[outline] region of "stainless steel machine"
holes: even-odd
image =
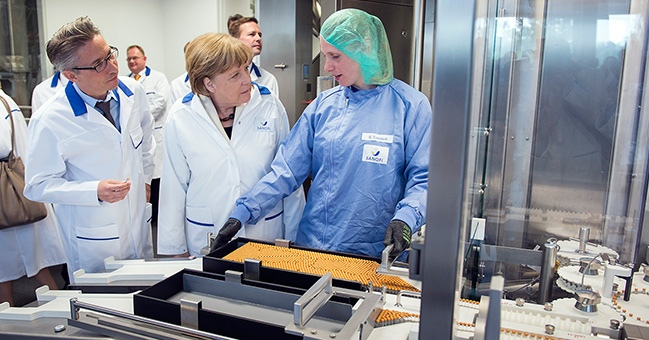
[[[422,72],[422,83],[431,85],[429,93],[433,108],[432,148],[429,174],[429,202],[436,202],[427,206],[427,241],[424,250],[421,337],[454,338],[463,327],[454,322],[462,309],[456,300],[475,287],[480,297],[487,296],[496,278],[503,277],[502,290],[505,297],[522,293],[522,303],[536,302],[544,294],[537,281],[547,278],[540,267],[519,254],[547,249],[547,246],[579,237],[581,228],[589,228],[589,237],[585,237],[587,245],[619,254],[615,262],[601,261],[610,274],[593,273],[590,279],[599,285],[589,285],[589,292],[575,297],[562,289],[582,282],[567,274],[564,288],[550,281],[556,295],[549,297],[555,311],[618,314],[625,309],[608,286],[601,286],[606,276],[628,277],[629,268],[637,275],[645,261],[649,231],[644,227],[647,208],[647,3],[642,1],[426,1],[424,46],[430,43],[431,49],[424,48],[424,65],[431,65],[431,73]],[[508,249],[518,256],[508,260],[504,253],[491,258],[482,251]],[[625,319],[627,322],[644,320],[649,317],[645,311]],[[644,295],[631,296],[629,300],[643,303]],[[507,335],[497,329],[490,337]],[[626,282],[617,283],[619,291],[625,290]],[[579,265],[563,267],[570,271],[580,269]],[[642,280],[633,280],[642,293]],[[619,325],[605,325],[603,328],[618,329]],[[602,302],[597,312],[590,307]],[[598,318],[584,313],[591,321]],[[591,328],[589,337],[598,331]]]

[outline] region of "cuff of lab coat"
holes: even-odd
[[[100,181],[90,181],[87,183],[88,187],[88,202],[92,205],[99,205],[104,203],[104,201],[100,200],[98,194],[98,186]],[[94,192],[89,189],[93,188]],[[94,200],[92,199],[94,196]]]
[[[230,218],[234,218],[240,221],[244,224],[250,219],[251,215],[248,209],[242,204],[238,204],[235,209]]]
[[[393,218],[393,220],[400,220],[404,222],[410,227],[411,231],[415,231],[416,223],[415,210],[408,206],[403,206],[402,208],[397,211]]]

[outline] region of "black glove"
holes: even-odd
[[[210,252],[214,251],[227,243],[234,237],[241,227],[242,225],[241,221],[234,218],[229,218],[220,230],[217,236],[212,244],[210,248]]]
[[[392,249],[390,256],[394,257],[400,254],[410,246],[411,238],[411,230],[409,226],[404,222],[400,220],[392,220],[389,224],[386,230],[384,239],[383,244],[387,246],[394,243],[393,251]]]

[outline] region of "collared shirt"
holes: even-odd
[[[143,79],[151,74],[151,70],[148,66],[144,66],[146,67],[136,74],[132,72],[127,76],[135,79],[135,76],[138,75],[140,76],[139,79],[136,79],[138,82],[140,79],[145,80]]]
[[[120,117],[120,107],[118,98],[113,91],[108,91],[105,99],[101,101],[106,101],[110,100],[110,112],[115,122],[117,130],[121,132],[121,128],[119,119]],[[73,83],[73,86],[83,101],[89,106],[94,107],[99,100],[87,95],[80,89],[76,83]]]

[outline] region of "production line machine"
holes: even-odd
[[[235,239],[225,246],[199,259],[167,259],[151,261],[137,260],[116,261],[110,258],[105,261],[106,273],[75,273],[74,286],[81,290],[50,291],[44,286],[37,290],[37,302],[27,307],[11,308],[5,303],[0,308],[0,337],[19,338],[27,334],[34,337],[148,339],[202,338],[213,339],[299,338],[314,339],[407,339],[418,327],[419,299],[415,281],[378,273],[379,260],[290,247],[288,242],[278,241],[276,245],[245,239]],[[312,264],[303,261],[302,268],[331,268],[331,272],[315,274],[270,267],[271,260],[267,255],[272,251],[284,253],[275,256],[278,261],[292,266],[301,258]],[[264,247],[259,260],[247,256],[240,261],[225,259],[240,249],[253,244]],[[360,262],[373,274],[365,283],[341,278],[345,271],[357,269]],[[286,252],[298,252],[298,258],[290,259]],[[408,287],[411,292],[401,292],[401,287]],[[135,290],[129,293],[119,292],[128,289]],[[98,293],[103,290],[117,293]]]
[[[301,248],[279,240],[275,244],[242,238],[237,239],[199,259],[130,260],[118,261],[107,259],[105,273],[75,273],[75,286],[81,290],[50,291],[45,287],[38,288],[36,304],[19,308],[11,308],[5,303],[0,306],[0,338],[32,337],[82,339],[106,338],[127,339],[257,339],[418,339],[421,295],[417,268],[424,237],[413,237],[410,270],[402,264],[390,264],[387,248],[381,260],[372,258]],[[640,339],[631,335],[646,330],[649,320],[649,270],[647,265],[627,281],[625,267],[614,263],[616,255],[609,250],[592,245],[577,242],[576,252],[583,251],[579,261],[559,259],[557,286],[577,298],[561,298],[541,303],[502,299],[505,280],[497,275],[492,278],[489,290],[478,299],[458,299],[455,317],[455,339],[490,339],[494,325],[500,339]],[[573,241],[557,241],[555,259],[574,257]],[[604,289],[610,278],[611,283],[608,297]]]

